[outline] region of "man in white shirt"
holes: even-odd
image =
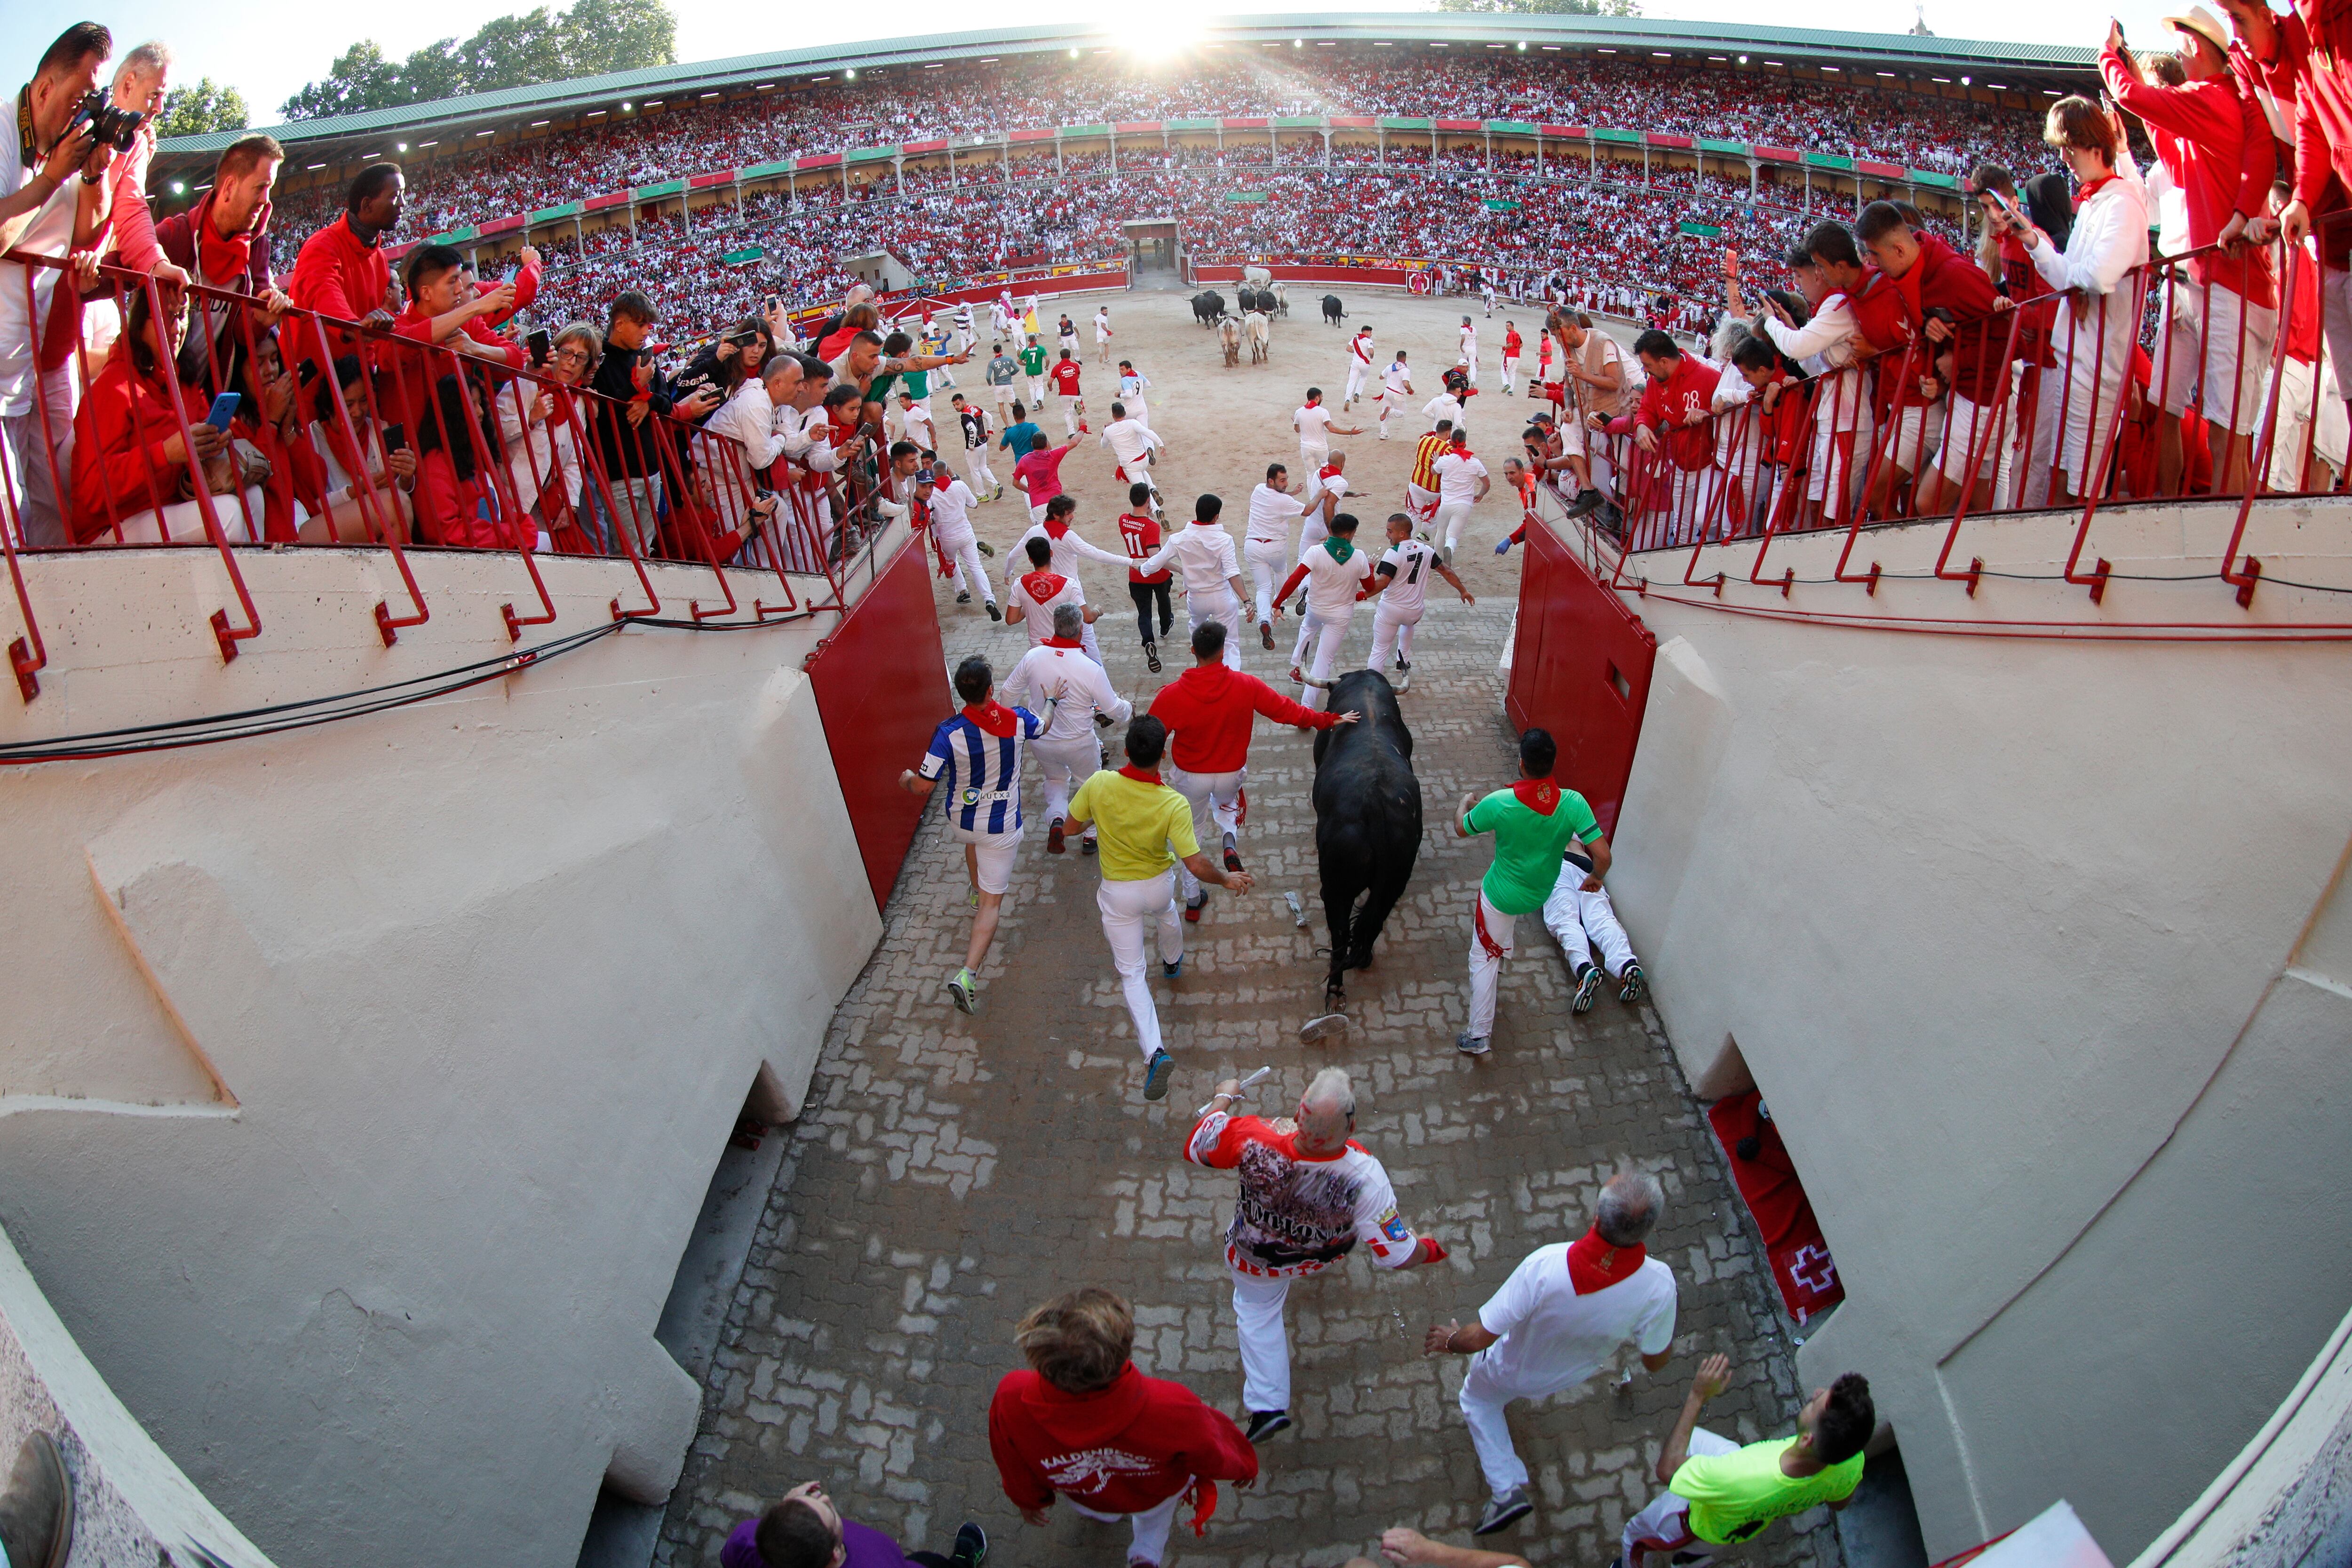
[[[1467,384],[1473,387],[1477,384],[1478,352],[1475,326],[1471,317],[1465,315],[1461,319],[1457,363],[1465,367]],[[1489,311],[1491,315],[1491,298]]]
[[[1288,486],[1286,465],[1269,464],[1265,482],[1252,489],[1244,551],[1255,593],[1256,616],[1264,647],[1270,652],[1275,647],[1272,627],[1275,591],[1297,558],[1289,542],[1291,520],[1301,516],[1306,505]]]
[[[1308,706],[1323,707],[1325,695],[1320,685],[1328,680],[1360,593],[1377,591],[1370,555],[1353,544],[1358,521],[1351,513],[1340,512],[1330,518],[1328,536],[1303,550],[1297,568],[1285,585],[1284,597],[1304,577],[1307,586],[1305,624],[1302,628],[1302,646],[1310,636],[1315,643],[1312,679],[1317,687],[1314,696],[1305,700]],[[1295,657],[1290,673],[1294,682],[1305,683],[1299,659]]]
[[[1795,326],[1780,302],[1767,296],[1766,330],[1776,347],[1814,376],[1811,452],[1808,466],[1807,498],[1826,522],[1850,517],[1858,490],[1874,424],[1861,363],[1869,352],[1848,294],[1864,279],[1859,251],[1850,232],[1841,224],[1826,221],[1815,225],[1788,256],[1791,272],[1812,313],[1803,327]],[[1735,276],[1727,290],[1735,314],[1741,311]]]
[[[1082,648],[1085,622],[1080,608],[1064,604],[1054,611],[1053,635],[1029,650],[1015,666],[1003,687],[1003,700],[1037,714],[1046,722],[1044,733],[1029,742],[1028,751],[1038,759],[1045,791],[1048,820],[1047,854],[1065,854],[1065,821],[1072,791],[1102,766],[1102,749],[1096,734],[1097,712],[1121,723],[1132,717],[1132,706],[1114,689],[1105,669]],[[1084,833],[1082,853],[1096,854],[1096,826],[1089,820]]]
[[[1391,513],[1386,528],[1389,547],[1375,566],[1375,575],[1387,580],[1376,596],[1372,644],[1367,668],[1383,671],[1392,654],[1404,679],[1395,682],[1397,689],[1404,690],[1411,680],[1411,656],[1415,631],[1424,613],[1427,579],[1439,574],[1453,585],[1466,606],[1475,601],[1433,546],[1413,537],[1413,521],[1407,513]]]
[[[1431,1325],[1424,1337],[1426,1355],[1470,1353],[1472,1360],[1458,1399],[1492,1497],[1473,1533],[1494,1534],[1531,1511],[1528,1468],[1515,1451],[1504,1411],[1513,1399],[1542,1399],[1585,1383],[1630,1342],[1649,1372],[1660,1371],[1671,1358],[1676,1308],[1676,1284],[1667,1264],[1647,1256],[1644,1244],[1664,1203],[1660,1184],[1646,1173],[1620,1173],[1602,1188],[1591,1229],[1576,1242],[1542,1247],[1528,1256],[1469,1325]]]
[[[1121,484],[1142,484],[1150,489],[1155,515],[1160,513],[1160,496],[1151,478],[1150,452],[1166,447],[1162,438],[1129,413],[1122,400],[1111,405],[1111,419],[1098,437],[1099,445],[1111,451],[1118,463],[1116,477]]]
[[[1185,590],[1189,621],[1188,635],[1213,619],[1230,628],[1239,618],[1243,591],[1234,539],[1220,522],[1222,498],[1205,493],[1197,498],[1195,519],[1175,532],[1153,555],[1132,569],[1147,577],[1175,563]],[[1225,638],[1222,661],[1235,670],[1243,668],[1235,638]]]
[[[1433,465],[1438,485],[1439,503],[1433,527],[1440,536],[1441,557],[1450,569],[1462,529],[1475,503],[1491,489],[1491,478],[1482,460],[1475,457],[1466,444],[1466,434],[1457,426],[1452,433],[1452,446]]]
[[[764,360],[760,376],[746,380],[706,423],[705,429],[731,437],[743,447],[745,467],[755,472],[764,471],[783,454],[788,435],[779,429],[778,409],[788,406],[800,389],[804,375],[798,355],[782,352]]]
[[[1109,344],[1113,335],[1107,306],[1099,306],[1093,319],[1094,338],[1097,348],[1097,362],[1106,364],[1110,363]]]
[[[1410,378],[1405,351],[1400,350],[1383,373],[1382,388],[1379,397],[1380,407],[1379,421],[1381,440],[1388,439],[1388,423],[1391,415],[1407,407],[1414,393]]]
[[[1087,606],[1083,588],[1076,580],[1053,570],[1051,547],[1042,536],[1029,538],[1014,553],[1017,564],[1027,568],[1009,577],[1006,624],[1024,626],[1034,648],[1055,635],[1055,612],[1066,605],[1076,608],[1082,616],[1080,644],[1099,665],[1099,658],[1091,646],[1095,612]]]
[[[1366,383],[1373,369],[1375,350],[1372,329],[1366,324],[1349,340],[1349,350],[1348,376],[1342,407],[1344,412],[1361,395]]]
[[[1423,405],[1423,412],[1430,421],[1433,430],[1441,421],[1450,425],[1454,431],[1465,429],[1465,409],[1463,402],[1448,389],[1444,390]]]
[[[1329,520],[1337,511],[1340,499],[1353,492],[1346,476],[1346,452],[1335,453],[1306,480],[1301,497],[1305,506],[1299,546],[1301,552],[1328,535]]]
[[[936,468],[932,487],[926,499],[935,547],[940,558],[952,564],[957,604],[969,604],[974,586],[982,595],[988,617],[993,622],[1003,619],[979,546],[969,510],[979,500],[972,489],[941,465]]]
[[[112,43],[107,28],[80,22],[52,43],[17,100],[17,113],[0,115],[0,249],[58,258],[92,245],[109,219],[110,146],[95,144],[87,123],[74,122],[79,105],[97,87]],[[63,492],[71,483],[62,463],[52,472],[53,442],[62,442],[70,430],[79,394],[72,358],[52,372],[36,368],[36,344],[61,272],[54,268],[0,264],[0,458],[21,511],[16,521],[22,542],[41,548],[67,543]]]
[[[937,449],[936,431],[928,409],[916,402],[911,394],[902,392],[898,395],[901,438],[910,441],[926,453],[935,453]]]
[[[1131,563],[1127,554],[1107,551],[1080,536],[1072,525],[1076,503],[1074,497],[1063,493],[1048,500],[1044,516],[1014,541],[1008,554],[1008,587],[1034,555],[1032,543],[1043,543],[1048,550],[1048,569],[1076,585],[1077,563],[1083,559],[1126,570]],[[1097,612],[1091,607],[1083,641],[1090,656],[1102,662],[1091,625]],[[1083,588],[1077,590],[1077,603],[1086,603]],[[1041,637],[1045,634],[1033,626],[1033,636]]]
[[[1328,438],[1330,434],[1359,435],[1364,433],[1358,427],[1335,426],[1331,411],[1322,405],[1322,390],[1318,387],[1308,387],[1303,405],[1294,411],[1294,428],[1298,437],[1303,467],[1310,475],[1322,467],[1329,456]]]
[[[993,435],[985,411],[970,403],[961,392],[951,395],[951,412],[963,444],[966,468],[975,494],[984,491],[992,500],[1003,491],[989,462],[989,448]]]
[[[1122,359],[1118,363],[1119,374],[1118,386],[1118,399],[1127,405],[1129,416],[1149,427],[1150,417],[1145,394],[1151,384],[1150,378],[1137,371],[1131,361]]]

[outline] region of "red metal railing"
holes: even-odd
[[[517,555],[528,589],[499,607],[510,640],[560,616],[539,565],[541,554],[600,555],[629,561],[642,604],[610,601],[616,620],[659,615],[650,561],[708,566],[716,593],[688,603],[696,622],[848,610],[855,574],[882,532],[869,505],[879,480],[880,432],[868,425],[820,426],[837,467],[821,473],[782,456],[755,472],[740,443],[674,416],[640,412],[584,384],[587,374],[478,356],[468,339],[427,342],[376,325],[263,305],[247,294],[207,287],[170,289],[148,275],[11,252],[0,261],[0,287],[24,289],[39,352],[34,395],[37,447],[0,464],[0,542],[25,633],[9,647],[23,699],[35,698],[47,657],[24,563],[26,554],[150,543],[210,549],[219,558],[232,600],[209,616],[224,661],[263,630],[236,547],[313,543],[381,547],[399,575],[399,600],[373,606],[376,631],[386,646],[432,615],[410,556],[415,548],[461,548]],[[730,569],[772,573],[776,583],[742,605]],[[227,424],[215,435],[210,415],[217,404]]]
[[[1933,576],[1977,593],[1983,562],[1951,567],[1964,523],[1984,512],[2080,509],[2063,578],[2102,599],[2113,568],[2090,547],[2093,521],[2114,500],[2181,498],[2235,500],[2237,521],[2219,574],[2246,606],[2261,576],[2260,562],[2241,555],[2248,517],[2259,497],[2340,492],[2346,480],[2320,455],[2326,382],[2317,336],[2315,249],[2277,241],[2151,258],[2105,296],[2042,295],[1953,326],[1937,343],[1920,338],[1872,362],[1823,371],[1783,391],[1808,399],[1801,433],[1778,450],[1769,422],[1746,386],[1696,426],[1708,436],[1704,454],[1675,428],[1637,433],[1631,418],[1587,434],[1598,471],[1612,472],[1612,526],[1597,531],[1612,545],[1597,562],[1616,587],[1654,583],[1661,574],[1632,566],[1635,554],[1688,547],[1682,584],[1720,592],[1730,573],[1698,574],[1706,547],[1751,537],[1758,542],[1747,580],[1789,593],[1795,573],[1767,576],[1765,562],[1777,535],[1841,526],[1846,534],[1832,577],[1876,594],[1880,566],[1853,567],[1865,525],[1948,516]],[[2269,327],[2217,273],[2226,260],[2247,275],[2266,268],[2279,306]],[[1968,384],[1994,389],[1982,406],[1956,397],[1951,389],[1970,370]],[[1895,392],[1933,374],[1934,396]],[[2224,433],[2199,444],[2194,432],[2217,426]],[[2305,381],[2294,403],[2285,402],[2289,381]],[[1939,451],[1938,424],[1955,445]],[[2168,423],[2167,405],[2190,416]],[[1723,388],[1741,374],[1725,365]]]

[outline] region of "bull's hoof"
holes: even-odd
[[[1347,1035],[1350,1024],[1346,1016],[1336,1010],[1336,1005],[1345,998],[1338,994],[1327,992],[1327,1006],[1333,1006],[1335,1010],[1307,1020],[1297,1032],[1302,1043],[1310,1044]]]
[[[1351,956],[1347,967],[1352,970],[1368,970],[1373,966],[1374,961],[1372,954],[1369,950]]]

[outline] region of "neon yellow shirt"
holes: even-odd
[[[1777,1519],[1802,1511],[1817,1504],[1842,1500],[1853,1494],[1862,1478],[1865,1458],[1860,1453],[1808,1477],[1795,1478],[1785,1475],[1780,1468],[1782,1454],[1797,1441],[1795,1436],[1751,1444],[1727,1454],[1690,1458],[1675,1471],[1668,1489],[1688,1501],[1688,1526],[1697,1540],[1719,1545],[1747,1540]]]
[[[1190,804],[1182,795],[1162,784],[1148,784],[1116,771],[1098,771],[1081,784],[1068,805],[1067,818],[1076,823],[1094,822],[1097,826],[1098,856],[1105,880],[1142,880],[1162,874],[1179,858],[1200,854]]]

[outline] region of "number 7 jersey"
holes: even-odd
[[[1391,547],[1382,556],[1376,569],[1380,574],[1391,579],[1374,604],[1391,620],[1418,621],[1424,608],[1427,580],[1434,569],[1436,552],[1431,544],[1412,537]]]

